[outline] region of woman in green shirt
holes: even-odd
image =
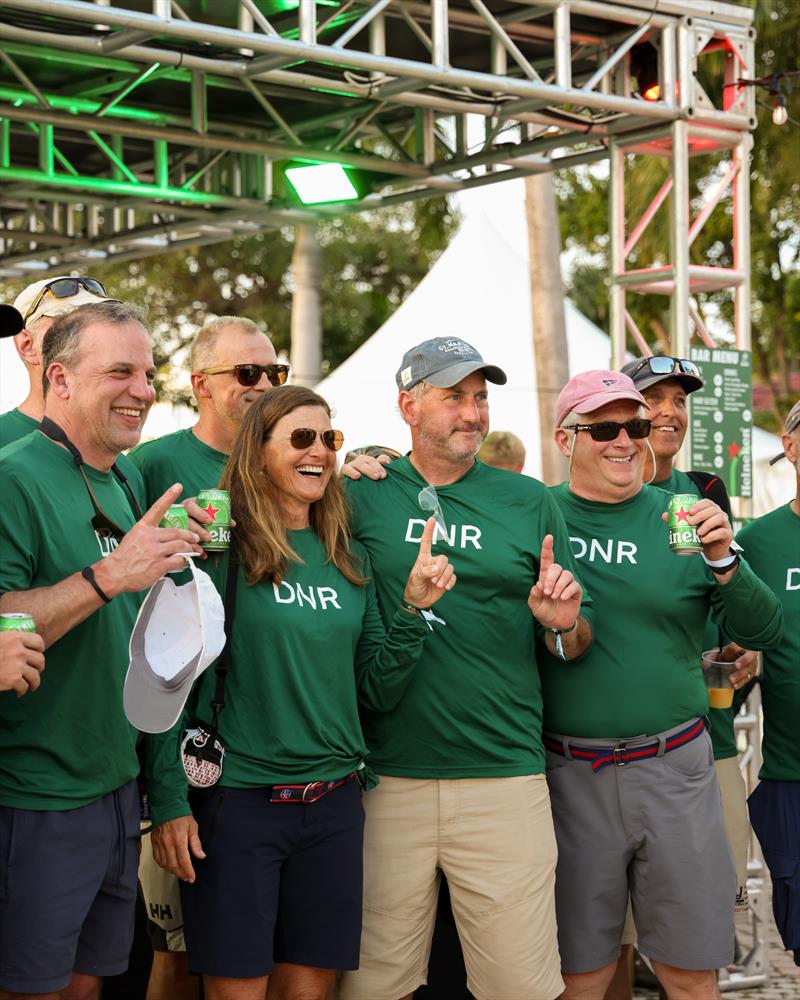
[[[176,752],[183,728],[210,723],[215,671],[206,670],[193,690],[182,725],[164,736],[149,738],[146,765],[156,861],[182,879],[184,923],[191,971],[204,974],[207,1000],[263,1000],[269,975],[279,994],[325,998],[337,970],[357,968],[361,918],[362,785],[367,779],[366,752],[356,707],[359,699],[376,711],[389,709],[403,693],[419,658],[428,628],[418,609],[429,607],[456,582],[446,556],[431,557],[432,518],[428,523],[400,605],[385,633],[365,551],[349,537],[343,494],[333,470],[343,435],[331,428],[329,405],[311,389],[283,386],[269,391],[249,409],[220,484],[230,492],[239,569],[229,654],[230,664],[219,731],[226,750],[222,776],[214,788],[189,792]],[[224,556],[209,571],[223,593],[227,567]]]

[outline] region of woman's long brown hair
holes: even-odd
[[[230,493],[232,514],[236,522],[235,533],[237,551],[249,584],[265,580],[280,583],[285,576],[290,562],[303,562],[289,543],[276,491],[265,467],[263,447],[279,420],[299,407],[319,406],[330,416],[330,408],[325,400],[311,389],[298,386],[285,386],[269,389],[247,411],[219,485]],[[349,531],[344,495],[335,472],[327,484],[323,497],[310,505],[310,526],[323,544],[329,559],[349,582],[362,586],[366,581],[349,549]]]

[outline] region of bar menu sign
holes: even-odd
[[[690,358],[697,364],[705,383],[704,387],[690,394],[691,468],[717,475],[724,483],[731,497],[752,497],[752,352],[725,348],[697,347],[690,348]]]

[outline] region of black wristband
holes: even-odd
[[[81,572],[81,576],[89,583],[100,598],[107,604],[111,602],[112,598],[108,597],[100,587],[96,581],[93,569],[91,565],[85,567]]]

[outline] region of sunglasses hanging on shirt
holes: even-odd
[[[65,446],[71,454],[84,483],[94,510],[94,515],[91,520],[92,527],[99,536],[105,538],[115,537],[120,542],[128,529],[120,529],[102,509],[95,495],[84,468],[85,463],[79,450],[69,439],[63,429],[48,417],[43,417],[38,429],[47,437]],[[143,514],[127,479],[114,463],[110,469],[125,491],[136,520],[142,519]]]

